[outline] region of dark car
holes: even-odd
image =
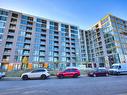
[[[107,69],[103,68],[97,68],[92,71],[88,73],[88,76],[96,77],[101,76],[109,76],[109,73]]]
[[[80,71],[76,68],[69,68],[61,72],[57,73],[57,77],[60,78],[69,77],[78,78],[76,77],[80,76]]]

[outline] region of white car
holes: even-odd
[[[5,72],[0,72],[0,79],[4,77],[5,77]]]
[[[49,77],[50,75],[46,69],[40,68],[35,70],[34,70],[30,72],[24,73],[21,75],[21,78],[24,80],[32,79],[39,78],[44,80],[45,79]]]

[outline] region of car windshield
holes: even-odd
[[[110,68],[114,69],[118,69],[120,67],[117,65],[115,65]]]
[[[105,72],[107,70],[105,69],[98,69],[98,68],[94,70],[97,72]]]

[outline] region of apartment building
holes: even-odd
[[[48,63],[51,68],[53,67],[53,63],[60,63],[60,65],[65,67],[68,66],[75,66],[78,64],[86,62],[92,63],[95,66],[105,67],[103,66],[110,67],[112,64],[117,63],[127,63],[127,21],[117,17],[110,14],[107,15],[87,30],[80,29],[78,26],[61,22],[48,19],[40,17],[30,15],[14,11],[3,9],[0,8],[0,62],[1,64],[8,63],[8,64],[12,63],[17,64],[21,64],[24,57],[26,57],[29,59],[29,63],[35,64],[42,63]]]
[[[61,22],[43,18],[26,14],[14,11],[2,9],[0,7],[0,63],[3,64],[8,62],[9,63],[13,63],[18,64],[22,63],[22,59],[25,57],[27,57],[29,59],[29,63],[35,64],[38,63],[48,63],[51,68],[53,66],[51,65],[55,62],[62,64],[60,65],[69,66],[75,66],[80,63],[80,51],[79,32],[79,27],[77,26]]]
[[[86,39],[86,43],[87,44],[83,45],[87,47],[88,61],[91,62],[97,66],[104,67],[109,67],[113,64],[118,63],[127,63],[127,21],[117,17],[110,14],[108,14],[89,29],[83,32],[87,36],[83,37]],[[82,36],[81,34],[80,36]]]

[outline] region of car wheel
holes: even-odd
[[[120,72],[117,72],[116,75],[119,76],[120,74]]]
[[[46,75],[42,74],[44,75],[41,75],[41,79],[44,80],[47,78]]]
[[[61,75],[57,78],[61,79],[64,78],[64,77],[65,76]]]
[[[72,77],[77,78],[78,76],[78,74],[76,74]]]
[[[28,80],[28,76],[27,75],[23,75],[22,79],[24,80]]]
[[[107,72],[106,74],[107,78],[109,75]]]
[[[93,74],[94,77],[96,77],[96,74]]]

